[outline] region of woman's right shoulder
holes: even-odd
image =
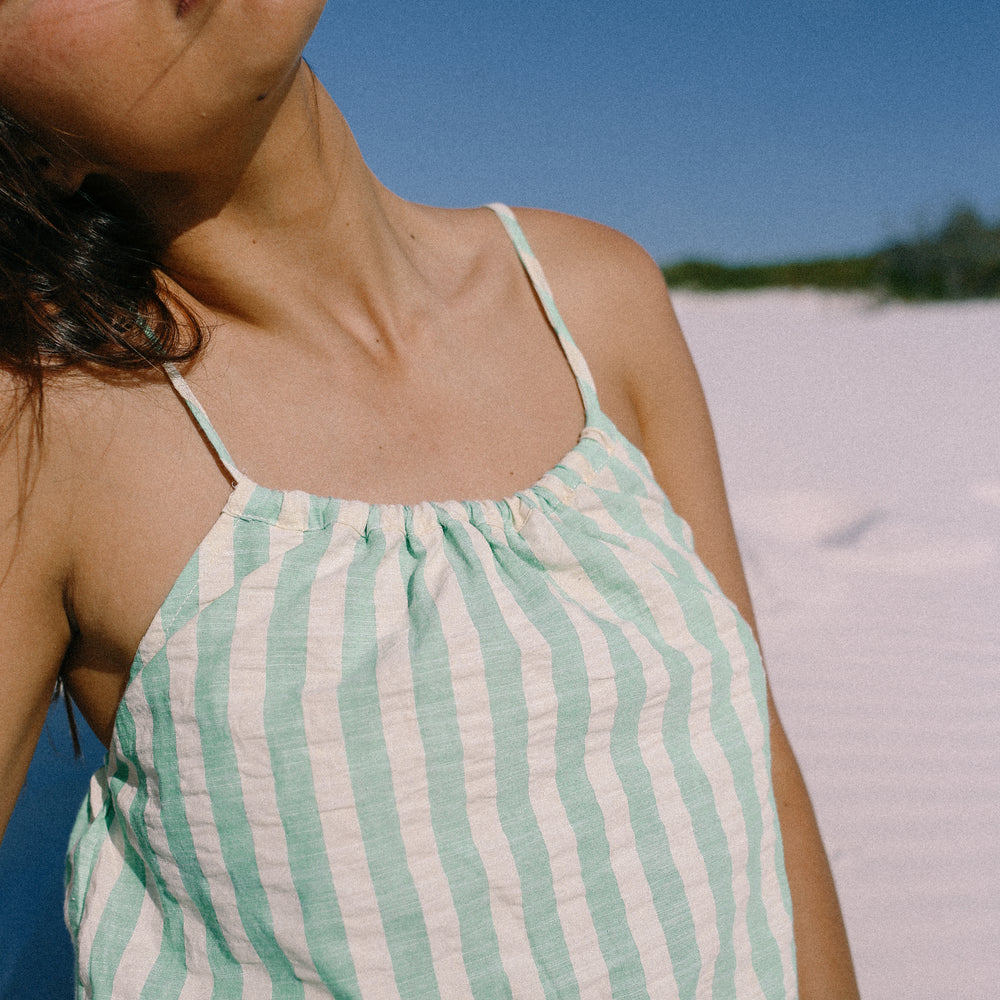
[[[0,522],[0,630],[11,620],[37,620],[50,634],[62,633],[68,642],[71,613],[70,593],[77,555],[85,543],[86,526],[95,502],[95,474],[112,443],[127,403],[128,390],[84,376],[67,375],[47,378],[40,393],[29,393],[17,378],[0,371]],[[0,649],[10,648],[0,641]]]
[[[72,576],[72,518],[67,516],[67,506],[83,456],[76,456],[59,439],[59,432],[73,419],[58,399],[60,392],[46,393],[40,406],[25,401],[19,386],[8,374],[0,374],[3,437],[0,441],[0,673],[0,834],[5,826],[25,776],[72,633],[67,598]]]
[[[127,514],[134,483],[126,466],[142,466],[142,447],[157,413],[168,413],[176,423],[180,410],[165,378],[129,383],[70,373],[56,375],[45,380],[42,393],[27,397],[22,386],[6,373],[0,373],[0,480],[7,485],[0,500],[0,560],[0,571],[23,563],[34,567],[37,581],[61,586],[67,607],[71,607],[70,592],[79,562],[89,560],[88,549],[101,542],[101,521],[111,522]]]
[[[107,411],[117,390],[102,388],[91,381],[72,377],[47,379],[40,392],[28,392],[22,382],[5,372],[0,372],[0,481],[4,484],[0,497],[0,604],[16,620],[45,618],[46,632],[64,632],[68,627],[68,591],[72,582],[74,554],[78,547],[76,535],[81,523],[81,498],[89,472],[95,467],[104,436],[94,430],[107,425]],[[0,630],[12,619],[0,612]]]
[[[80,412],[73,412],[73,395],[43,386],[43,392],[28,390],[20,380],[0,370],[0,479],[5,484],[0,499],[0,545],[7,577],[18,562],[27,559],[41,571],[61,562],[60,552],[68,541],[68,527],[63,501],[70,491],[82,456],[67,438],[67,430],[78,427]]]

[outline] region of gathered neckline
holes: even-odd
[[[386,527],[395,524],[402,528],[405,524],[430,518],[437,521],[441,515],[459,521],[491,520],[505,512],[519,521],[544,500],[567,503],[580,486],[586,486],[604,462],[592,463],[593,454],[586,454],[590,441],[597,447],[597,453],[610,457],[627,439],[602,412],[611,434],[588,418],[575,444],[561,458],[534,482],[505,496],[462,499],[426,499],[410,502],[383,502],[311,493],[302,489],[269,487],[242,473],[234,479],[233,488],[220,514],[244,520],[261,521],[296,530],[311,530],[323,528],[334,522],[350,525],[363,534],[374,524]]]

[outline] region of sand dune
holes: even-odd
[[[990,1000],[1000,995],[1000,641],[1000,423],[997,382],[1000,371],[1000,304],[880,305],[866,298],[801,292],[706,295],[680,292],[675,301],[709,396],[776,699],[803,766],[829,848],[865,1000]]]

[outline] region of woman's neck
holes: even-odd
[[[303,63],[263,137],[243,162],[235,158],[228,175],[224,170],[210,176],[158,178],[146,181],[139,194],[159,222],[165,238],[164,271],[194,305],[218,320],[232,319],[265,329],[285,328],[305,310],[321,312],[335,302],[338,309],[366,313],[371,317],[388,307],[377,300],[389,289],[399,289],[418,278],[401,230],[412,210],[381,186],[364,162],[343,115]]]

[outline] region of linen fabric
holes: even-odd
[[[240,473],[185,382],[173,367],[168,374],[234,480],[230,500],[174,585],[138,648],[104,767],[95,776],[73,832],[67,866],[67,920],[78,951],[78,998],[598,998],[790,998],[796,991],[789,897],[769,773],[769,735],[763,668],[751,631],[694,552],[690,529],[673,511],[645,460],[601,410],[591,374],[556,309],[541,270],[509,208],[490,205],[505,225],[578,381],[587,421],[577,445],[534,485],[502,500],[381,505],[264,488]]]

